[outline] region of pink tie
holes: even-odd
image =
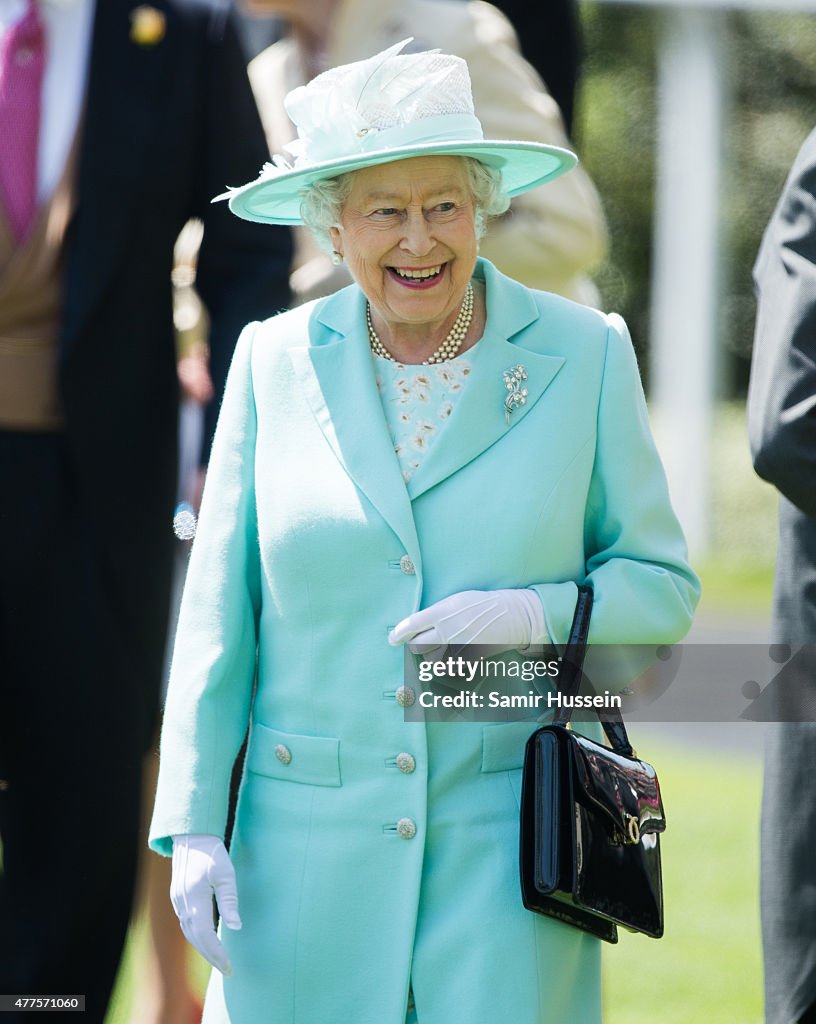
[[[24,241],[31,227],[37,208],[37,152],[40,120],[42,83],[45,60],[44,31],[35,0],[28,0],[27,12],[6,34],[0,45],[0,193],[17,240]]]

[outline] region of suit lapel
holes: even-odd
[[[317,321],[332,332],[323,339],[316,336],[317,328],[312,327],[313,340],[324,341],[307,348],[290,348],[289,355],[304,395],[320,428],[346,472],[393,529],[415,561],[419,558],[419,546],[409,498],[393,448],[375,381],[373,365],[365,328],[364,296],[355,285],[329,297],[319,311]]]
[[[487,318],[484,334],[474,358],[474,368],[442,438],[432,447],[408,485],[409,497],[414,499],[466,465],[520,424],[540,399],[565,362],[564,358],[534,352],[513,342],[514,336],[540,319],[538,307],[527,289],[500,274],[489,263],[479,261],[485,275]],[[508,424],[504,402],[508,393],[504,380],[504,371],[520,364],[526,369],[527,379],[522,383],[527,390],[526,403],[512,411]]]
[[[70,348],[77,338],[89,313],[116,271],[118,254],[128,241],[135,205],[129,198],[143,187],[144,157],[153,127],[152,117],[157,93],[172,73],[173,33],[170,25],[164,38],[152,45],[138,45],[130,37],[133,0],[98,0],[96,5],[80,143],[77,189],[77,215],[69,236],[65,312],[62,343],[64,351]],[[157,8],[164,7],[163,0],[153,0]]]

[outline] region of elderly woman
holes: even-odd
[[[404,643],[494,643],[511,650],[566,639],[580,582],[595,588],[592,641],[671,643],[686,633],[698,593],[649,429],[632,347],[622,320],[514,283],[478,257],[480,231],[513,195],[555,178],[575,163],[571,153],[538,143],[485,141],[473,112],[466,64],[438,53],[401,54],[399,45],[371,59],[327,72],[287,98],[300,135],[293,165],[281,159],[229,196],[232,211],[254,221],[310,223],[356,283],[332,296],[246,328],[237,348],[221,413],[182,608],[163,732],[160,781],[151,837],[152,848],[174,857],[172,897],[186,934],[214,965],[203,1018],[209,1024],[402,1024],[496,1024],[592,1024],[601,1020],[599,941],[522,907],[517,868],[520,771],[525,740],[535,724],[406,721],[418,694],[403,678]],[[229,854],[224,847],[231,769],[248,729],[248,749]],[[215,890],[224,925],[217,939],[210,915]]]

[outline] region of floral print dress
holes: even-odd
[[[443,363],[428,365],[407,365],[378,356],[374,356],[375,378],[395,452],[398,459],[404,480],[408,482],[420,466],[425,455],[437,441],[452,416],[457,401],[466,385],[479,349],[478,343],[464,354]]]

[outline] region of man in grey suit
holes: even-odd
[[[750,441],[756,472],[780,490],[779,546],[774,593],[772,642],[808,647],[788,664],[800,666],[788,683],[788,698],[767,731],[761,835],[761,903],[767,1024],[816,1023],[816,730],[816,721],[802,721],[795,708],[809,706],[816,679],[812,654],[816,640],[816,129],[803,144],[764,236],[753,274],[759,302],[748,405]]]

